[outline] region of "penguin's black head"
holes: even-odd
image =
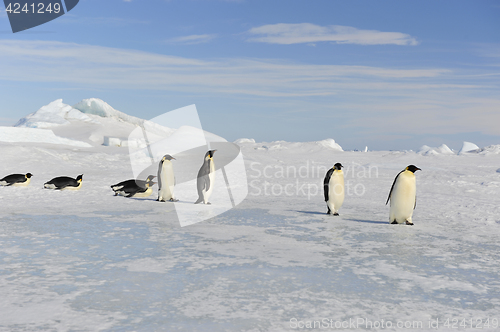
[[[213,158],[213,156],[215,152],[216,151],[218,150],[209,150],[206,155],[206,156],[210,156],[208,157]]]
[[[422,170],[414,165],[410,165],[406,167],[406,170],[411,171],[413,173],[415,173],[415,171],[420,170]]]
[[[334,169],[339,170],[341,170],[342,166],[343,167],[341,163],[337,163],[334,165]]]
[[[27,178],[31,178],[33,175],[30,173],[28,173],[24,176]]]
[[[81,182],[83,178],[83,174],[79,175],[78,175],[76,179],[76,181]]]
[[[146,187],[148,187],[148,188],[153,186],[153,185],[157,184],[157,182],[149,181],[146,182]]]
[[[162,158],[162,161],[169,160],[175,160],[175,158],[168,154],[166,155]]]
[[[149,175],[146,180],[146,182],[150,182],[155,178],[157,177],[153,175]]]

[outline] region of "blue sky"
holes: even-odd
[[[231,141],[243,137],[265,140],[310,141],[332,138],[346,149],[363,149],[366,144],[371,149],[417,149],[424,144],[435,146],[444,143],[458,150],[465,139],[481,146],[500,143],[500,3],[496,1],[273,1],[172,0],[166,1],[82,0],[70,13],[53,21],[13,35],[3,7],[0,16],[0,125],[11,125],[21,117],[58,98],[72,105],[85,98],[101,98],[120,111],[147,119],[186,105],[196,104],[204,128]]]

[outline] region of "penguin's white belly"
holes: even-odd
[[[81,188],[82,184],[82,182],[80,182],[77,187],[69,186],[66,187],[60,190],[73,190],[71,191],[79,190]]]
[[[328,199],[327,204],[330,209],[333,213],[337,213],[341,207],[343,203],[345,194],[344,191],[344,177],[342,173],[338,172],[334,172],[331,177],[329,183]]]
[[[140,197],[138,198],[149,197],[152,193],[152,188],[150,187],[149,186],[145,192],[137,193],[131,197]]]
[[[411,222],[412,215],[414,210],[416,195],[416,181],[413,173],[409,174],[401,173],[394,185],[390,200],[390,222],[395,221],[399,223],[404,223],[407,221]]]
[[[159,200],[167,200],[174,199],[173,195],[175,182],[174,174],[172,164],[170,161],[165,161],[162,168],[161,175],[161,188],[159,188]]]
[[[27,178],[26,181],[25,181],[21,183],[16,183],[11,186],[20,187],[24,187],[29,185],[31,179],[29,178]]]
[[[213,191],[214,187],[215,173],[215,169],[213,161],[210,164],[210,172],[208,176],[209,176],[210,187],[204,194],[204,204],[207,204],[210,197]]]

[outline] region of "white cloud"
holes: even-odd
[[[167,43],[171,43],[190,44],[197,44],[206,43],[212,40],[216,37],[216,35],[210,34],[204,34],[200,35],[195,35],[183,36],[170,39],[166,40]]]
[[[247,32],[255,37],[248,38],[248,41],[276,44],[297,44],[302,43],[333,42],[339,44],[381,45],[385,44],[406,45],[417,45],[418,43],[416,39],[407,34],[396,32],[383,32],[375,30],[361,30],[353,27],[336,25],[326,26],[320,26],[310,23],[292,24],[278,23],[280,24],[265,25],[251,29]]]

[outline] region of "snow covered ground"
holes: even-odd
[[[389,151],[359,152],[343,151],[334,140],[300,143],[279,142],[257,143],[249,139],[239,141],[245,160],[250,190],[246,200],[234,209],[201,223],[180,228],[172,203],[156,203],[156,195],[143,199],[114,197],[109,185],[133,177],[127,149],[96,144],[89,148],[47,143],[0,142],[0,175],[31,172],[33,177],[29,187],[0,187],[0,331],[283,331],[306,330],[345,330],[416,331],[445,330],[475,331],[480,327],[495,331],[500,319],[500,206],[500,146],[493,146],[480,151],[452,155],[445,147],[424,149],[420,153]],[[413,219],[415,226],[389,225],[386,198],[395,175],[409,164],[417,164],[417,205]],[[346,198],[339,217],[327,216],[322,194],[322,181],[327,168],[340,161],[345,167]],[[59,175],[75,176],[84,173],[82,190],[76,192],[43,190],[43,183]],[[66,136],[86,142],[99,125],[89,122],[72,135],[63,125],[56,128]],[[111,128],[101,124],[100,133]]]

